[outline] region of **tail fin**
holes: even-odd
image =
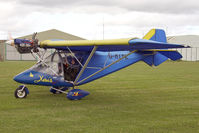
[[[164,30],[160,29],[153,29],[149,31],[143,38],[143,39],[156,41],[161,42],[162,42],[166,43],[167,41],[166,35]]]
[[[142,51],[143,53],[148,52],[152,52],[148,54],[152,54],[147,56],[145,56],[147,57],[143,59],[144,62],[151,66],[157,66],[169,59],[173,60],[174,61],[178,60],[183,57],[182,56],[182,55],[176,51],[166,50],[150,50],[152,51],[148,50],[149,51],[145,50],[146,51]],[[143,38],[143,39],[156,41],[160,42],[167,43],[167,40],[166,35],[164,30],[160,29],[153,29],[149,31]]]

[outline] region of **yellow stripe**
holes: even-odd
[[[60,46],[95,46],[110,45],[129,45],[129,41],[133,39],[137,39],[135,38],[128,38],[126,39],[120,39],[104,40],[86,40],[70,41],[55,41],[47,40],[40,42],[40,47],[51,46],[49,47]]]
[[[141,50],[144,51],[177,51],[175,50],[167,50],[155,49],[151,49],[149,50]]]
[[[156,30],[154,29],[150,30],[143,38],[143,39],[150,40],[155,34]]]

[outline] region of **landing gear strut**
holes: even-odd
[[[29,93],[29,92],[28,88],[24,85],[19,86],[15,91],[14,94],[16,98],[26,98],[26,97]]]
[[[69,89],[68,87],[57,88],[51,87],[50,90],[50,92],[54,94],[65,93],[67,94],[65,91]]]

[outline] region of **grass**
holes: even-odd
[[[199,62],[167,62],[154,69],[142,63],[138,63],[108,76],[82,86],[79,88],[88,91],[92,94],[79,101],[71,101],[67,99],[64,94],[56,95],[51,94],[48,87],[27,85],[30,91],[30,95],[25,99],[16,99],[14,96],[14,91],[19,84],[12,80],[13,76],[28,68],[34,64],[34,62],[11,62],[0,62],[0,133],[67,133],[73,132],[74,133],[192,133],[199,132]]]

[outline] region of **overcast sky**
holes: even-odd
[[[178,35],[195,34],[199,35],[199,0],[126,0],[110,0],[112,1],[104,0],[2,0],[0,2],[0,38],[4,38],[7,37],[7,33],[11,33],[15,37],[30,34],[37,31],[38,32],[52,29],[56,29],[82,37],[88,39],[103,39],[103,32],[105,39],[114,38],[141,37],[152,28],[161,28],[165,29],[168,35]]]

